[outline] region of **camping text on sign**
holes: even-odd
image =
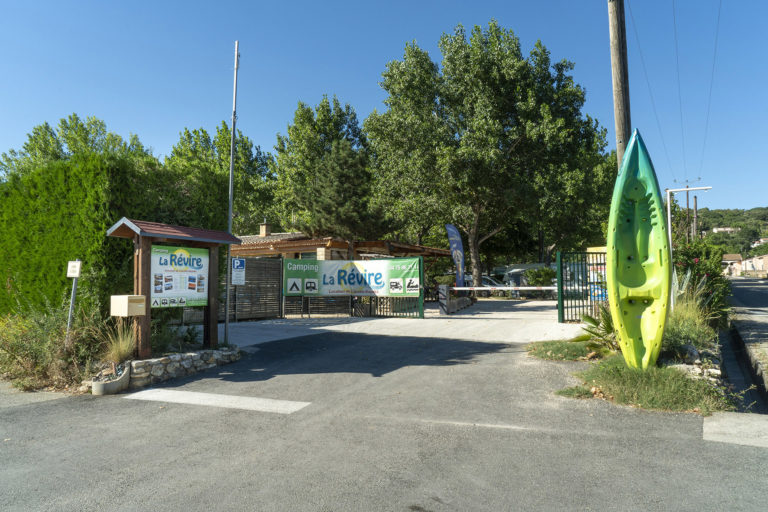
[[[283,288],[285,295],[326,296],[391,296],[395,297],[420,296],[420,277],[419,258],[395,258],[393,259],[349,261],[345,260],[312,260],[284,259]]]

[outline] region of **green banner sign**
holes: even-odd
[[[377,260],[312,260],[284,259],[283,292],[285,296],[348,296],[352,295],[363,296],[383,296],[398,297],[419,296],[421,287],[420,278],[419,258],[397,258]]]

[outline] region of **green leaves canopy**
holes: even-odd
[[[412,231],[423,232],[423,218],[434,224],[453,222],[466,234],[475,278],[479,280],[479,246],[503,229],[523,223],[541,239],[559,243],[564,240],[563,214],[570,214],[568,228],[575,226],[573,207],[581,206],[589,211],[591,205],[573,204],[597,190],[596,200],[607,204],[610,199],[604,171],[599,179],[585,178],[603,163],[604,133],[594,121],[581,115],[585,93],[568,74],[573,65],[566,60],[552,65],[547,49],[538,42],[528,57],[524,57],[515,34],[492,21],[486,31],[476,25],[469,36],[460,25],[452,35],[442,35],[439,45],[443,58],[440,68],[414,42],[406,46],[403,60],[388,63],[381,85],[388,94],[386,112],[374,112],[365,123],[375,160],[377,191],[380,203],[402,224],[412,224]],[[592,221],[588,228],[599,232],[599,225]],[[549,216],[550,210],[556,205],[558,214]]]

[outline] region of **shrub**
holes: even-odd
[[[695,240],[688,244],[680,244],[675,247],[673,252],[674,266],[678,276],[690,275],[688,286],[695,288],[701,286],[701,298],[708,316],[712,316],[723,327],[727,322],[728,303],[727,299],[731,292],[730,284],[722,272],[722,263],[723,249],[716,247],[712,247],[699,240]]]
[[[524,272],[524,275],[529,286],[552,286],[552,281],[556,278],[557,274],[555,270],[548,267],[537,268],[529,269]]]
[[[129,319],[118,318],[110,324],[112,325],[105,325],[103,330],[99,331],[97,336],[104,346],[104,351],[102,355],[102,361],[118,364],[133,357],[136,349],[136,340],[133,321]]]
[[[50,386],[61,388],[77,383],[90,371],[91,364],[101,349],[101,343],[95,333],[100,320],[99,312],[91,306],[80,307],[74,317],[69,339],[65,336],[68,312],[68,303],[62,303],[58,308],[44,301],[44,306],[25,304],[15,311],[0,317],[0,373],[11,380],[16,387],[26,390]]]

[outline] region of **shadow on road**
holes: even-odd
[[[239,362],[168,382],[165,386],[174,387],[199,380],[212,378],[232,382],[252,382],[269,380],[277,375],[343,373],[362,373],[377,377],[408,366],[443,366],[465,364],[482,355],[511,350],[523,352],[525,347],[499,343],[478,342],[437,338],[418,338],[350,333],[335,332],[287,339],[264,343],[258,346],[258,350],[251,354],[246,353]]]

